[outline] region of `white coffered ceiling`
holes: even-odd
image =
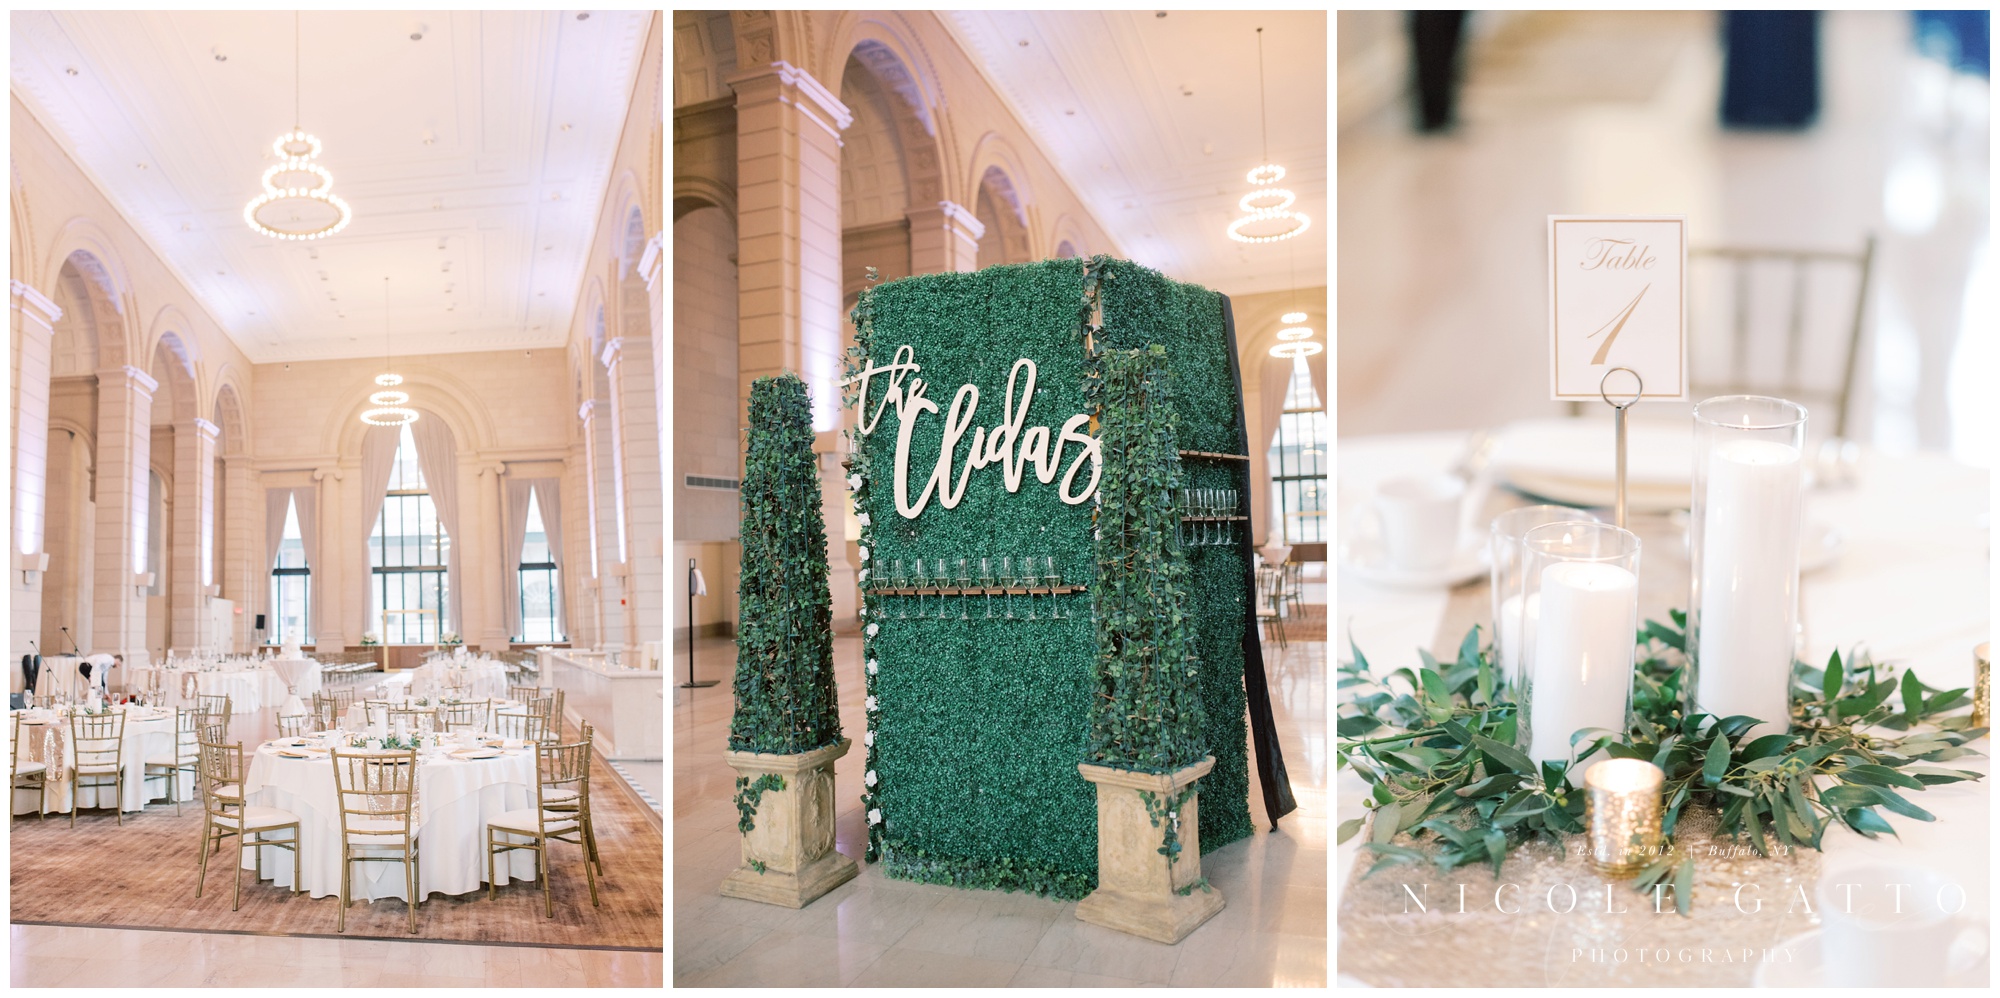
[[[1324,11],[1221,11],[1013,12],[942,13],[942,17],[1126,254],[1171,276],[1237,295],[1325,284],[1327,260],[1327,21]],[[1299,237],[1272,244],[1239,244],[1224,234],[1228,223],[1242,214],[1237,201],[1253,189],[1244,176],[1264,160],[1259,118],[1256,28],[1263,26],[1270,158],[1288,171],[1279,185],[1299,195],[1293,209],[1311,217],[1313,226]]]
[[[247,228],[241,214],[274,158],[270,144],[294,124],[294,13],[240,12],[13,12],[12,89],[184,281],[254,363],[373,355],[384,349],[384,276],[390,277],[388,319],[398,354],[549,346],[563,342],[629,101],[650,11],[543,12],[303,12],[300,126],[323,141],[322,163],[355,216],[344,232],[309,242],[272,240]]]

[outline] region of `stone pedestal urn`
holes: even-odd
[[[1215,765],[1212,756],[1172,773],[1151,774],[1080,763],[1079,772],[1097,787],[1099,887],[1077,905],[1078,919],[1169,944],[1177,943],[1225,906],[1220,891],[1196,885],[1201,879],[1196,794],[1189,793],[1177,809],[1177,826],[1168,805]],[[1170,828],[1182,848],[1174,858],[1161,854]]]
[[[722,881],[721,893],[725,896],[800,908],[856,876],[856,862],[835,850],[835,761],[848,753],[852,740],[843,738],[835,744],[804,753],[779,754],[727,751],[726,762],[739,773],[738,801],[753,804],[752,828],[741,836],[743,864]]]

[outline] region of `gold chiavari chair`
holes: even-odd
[[[200,724],[204,726],[211,724],[220,724],[223,730],[223,737],[226,738],[234,703],[225,695],[197,695],[197,711],[201,716]]]
[[[374,724],[379,717],[386,724],[387,712],[396,706],[395,702],[382,699],[363,699],[363,704],[366,724]]]
[[[145,778],[164,777],[168,780],[168,796],[176,804],[176,815],[180,813],[179,781],[183,770],[198,786],[201,736],[200,727],[200,714],[195,710],[175,707],[175,733],[174,748],[171,754],[149,756],[144,763]],[[284,719],[280,718],[281,728]]]
[[[546,739],[546,722],[542,716],[534,713],[499,712],[493,715],[492,726],[494,733],[505,739],[517,739],[533,744],[540,743]]]
[[[51,709],[57,704],[57,694],[51,693],[49,694],[37,694],[32,696],[29,702],[31,706],[41,709]]]
[[[435,708],[423,708],[407,709],[391,707],[387,713],[387,723],[391,733],[428,734],[434,730],[437,722],[437,714]]]
[[[544,695],[543,691],[535,686],[510,685],[507,690],[509,700],[524,702]]]
[[[254,868],[256,877],[260,882],[262,845],[289,850],[293,856],[293,894],[302,891],[299,839],[301,822],[297,815],[283,809],[246,805],[242,788],[244,772],[241,743],[225,744],[203,740],[199,745],[201,789],[205,813],[204,833],[200,851],[196,898],[201,897],[205,882],[206,864],[211,851],[219,851],[223,839],[235,835],[239,844],[234,869],[233,911],[240,910],[240,860],[244,850],[255,849]],[[271,839],[270,834],[290,830],[290,839]]]
[[[485,699],[441,704],[437,709],[436,722],[439,731],[446,732],[461,730],[484,731],[490,725],[491,703]]]
[[[557,710],[558,695],[553,692],[526,701],[527,712],[541,717],[543,721],[543,741],[560,741],[561,731],[561,718]]]
[[[316,691],[312,696],[312,704],[310,720],[313,730],[320,731],[331,731],[340,728],[345,709],[336,697]]]
[[[414,824],[416,751],[357,754],[344,754],[337,748],[331,753],[342,830],[340,904],[336,930],[344,932],[345,911],[350,903],[353,863],[390,862],[403,864],[407,885],[409,932],[417,933],[416,906],[421,901],[419,856]]]
[[[303,714],[299,715],[281,715],[276,719],[280,737],[290,738],[303,736],[313,732],[329,730],[315,724],[316,719],[314,715]]]
[[[495,856],[506,851],[526,849],[536,851],[547,917],[554,918],[548,854],[549,842],[560,841],[579,845],[585,852],[585,868],[593,906],[599,905],[595,870],[590,860],[583,828],[589,813],[588,777],[589,765],[589,746],[581,744],[537,746],[537,782],[535,807],[505,812],[487,822],[489,900],[496,896]],[[575,789],[574,810],[558,812],[547,807],[549,790]]]
[[[142,689],[148,705],[158,705],[164,702],[163,690],[165,674],[163,670],[156,668],[147,671]]]
[[[545,787],[543,791],[545,809],[552,811],[580,811],[584,842],[590,862],[596,865],[599,877],[603,875],[602,863],[594,835],[594,825],[586,802],[579,808],[578,798],[582,797],[587,789],[587,780],[584,787],[565,786]],[[579,742],[585,747],[586,765],[588,764],[593,746],[594,728],[587,720],[581,723]]]
[[[356,690],[351,686],[341,686],[330,689],[327,694],[335,703],[342,714],[353,705],[356,699]]]
[[[10,802],[13,790],[36,789],[39,796],[38,812],[42,820],[46,819],[47,767],[46,763],[22,759],[22,715],[18,712],[14,714],[10,747]]]
[[[81,797],[85,789],[112,788],[111,807],[122,827],[123,739],[125,715],[116,711],[97,715],[78,713],[71,716],[71,750],[75,759],[71,814],[74,829],[77,812],[83,808]]]

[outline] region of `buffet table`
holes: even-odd
[[[513,750],[493,759],[467,760],[429,749],[419,753],[416,818],[421,894],[463,895],[486,885],[486,822],[506,811],[533,807],[536,762],[533,750]],[[278,741],[257,746],[249,764],[245,785],[248,804],[285,809],[299,816],[303,888],[314,897],[338,895],[340,882],[340,824],[331,757],[323,751],[308,751],[309,759],[280,756]],[[356,863],[352,875],[352,900],[406,899],[405,871],[395,863]],[[519,851],[498,857],[497,887],[516,879],[533,881],[537,872],[534,854]],[[291,888],[292,864],[283,850],[265,846],[262,868],[276,886]],[[256,856],[246,852],[242,865],[246,870],[256,868]]]
[[[609,664],[602,656],[552,649],[537,649],[542,682],[565,691],[565,713],[572,724],[585,719],[595,725],[596,743],[609,760],[663,760],[661,695],[665,673],[661,671],[632,669]]]
[[[1806,522],[1828,525],[1841,537],[1835,557],[1800,577],[1804,659],[1820,666],[1836,648],[1844,655],[1864,643],[1877,660],[1906,666],[1934,688],[1971,687],[1974,646],[1988,639],[1990,538],[1988,473],[1935,454],[1888,455],[1864,450],[1853,484],[1807,491]],[[1866,862],[1909,863],[1936,868],[1967,890],[1964,918],[1990,917],[1989,788],[1985,781],[1937,785],[1909,796],[1938,820],[1927,822],[1885,813],[1897,835],[1868,839],[1839,826],[1824,833],[1824,854],[1802,849],[1784,877],[1805,884]],[[1449,661],[1470,623],[1487,624],[1490,597],[1483,572],[1456,588],[1406,589],[1373,584],[1344,562],[1339,583],[1341,659],[1352,643],[1360,648],[1378,680],[1403,667],[1418,668],[1420,647]],[[1630,974],[1687,972],[1686,983],[1749,985],[1764,959],[1691,969],[1676,965],[1654,972],[1570,960],[1565,936],[1583,923],[1542,914],[1513,922],[1508,930],[1539,986],[1631,983]],[[1467,450],[1468,434],[1426,433],[1341,440],[1339,493],[1345,531],[1378,483],[1392,476],[1445,471]],[[1439,959],[1454,959],[1448,940],[1427,930],[1428,919],[1414,919],[1400,929],[1384,961],[1350,949],[1363,973],[1343,968],[1343,982],[1378,986],[1444,984],[1452,980]],[[1687,605],[1688,558],[1672,520],[1635,514],[1631,528],[1643,538],[1640,618],[1665,619],[1665,609]],[[1357,835],[1337,847],[1336,906],[1350,889],[1376,905],[1378,887],[1352,880],[1367,835]],[[1420,864],[1364,882],[1432,880],[1433,908],[1456,911],[1450,886],[1468,871],[1442,875]],[[1336,784],[1339,821],[1362,816],[1369,787],[1351,768],[1341,768]],[[1747,921],[1736,941],[1761,953],[1792,941],[1772,922]],[[1354,920],[1339,944],[1358,947],[1392,937]],[[1510,860],[1503,880],[1532,884],[1539,865]],[[1989,758],[1967,755],[1945,765],[1990,774]],[[1494,506],[1529,502],[1496,488]],[[1645,909],[1645,896],[1634,892],[1616,902]],[[1747,880],[1775,869],[1768,865],[1734,874]],[[1491,965],[1464,980],[1496,980]],[[1601,913],[1606,899],[1594,894],[1583,901]],[[1696,921],[1726,917],[1697,907]],[[1766,890],[1765,907],[1783,907],[1772,891]],[[1988,753],[1991,740],[1981,738],[1969,746]],[[1470,518],[1483,527],[1492,507]],[[1719,905],[1729,906],[1727,881]]]

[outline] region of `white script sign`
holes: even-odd
[[[1627,368],[1643,379],[1643,399],[1685,399],[1687,394],[1684,275],[1686,271],[1686,224],[1683,216],[1588,217],[1584,216],[1549,216],[1550,344],[1553,400],[1598,399],[1601,385],[1613,400],[1629,399],[1634,386],[1630,376],[1619,375],[1606,382],[1605,374],[1615,368]]]
[[[1085,503],[1095,492],[1101,475],[1101,454],[1098,441],[1087,433],[1088,415],[1070,415],[1053,434],[1048,425],[1025,426],[1035,395],[1037,365],[1029,359],[1016,360],[1008,376],[999,425],[972,427],[980,396],[977,386],[968,383],[959,387],[943,417],[942,443],[930,475],[913,501],[909,497],[908,477],[912,434],[920,417],[940,414],[939,406],[924,396],[929,384],[916,376],[921,370],[911,345],[902,345],[889,365],[868,368],[858,375],[862,410],[859,428],[863,435],[872,434],[885,410],[893,404],[898,422],[894,469],[894,496],[898,514],[907,519],[917,519],[935,493],[944,508],[953,510],[962,500],[971,471],[993,464],[1001,464],[1006,491],[1018,493],[1026,463],[1033,461],[1036,478],[1045,485],[1054,481],[1067,445],[1081,445],[1061,478],[1059,496],[1065,504]],[[869,388],[872,377],[884,375],[889,381],[879,401],[869,406]],[[970,448],[953,484],[953,466],[968,429],[972,430]],[[1072,491],[1075,479],[1087,459],[1091,473],[1080,491]],[[1025,385],[1016,386],[1025,370]]]

